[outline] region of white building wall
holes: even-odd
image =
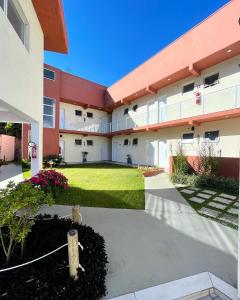
[[[167,106],[164,111],[165,118],[164,121],[175,120],[175,119],[191,117],[196,115],[200,115],[204,113],[209,113],[240,107],[240,69],[239,65],[240,61],[240,56],[237,56],[226,61],[209,68],[202,71],[201,76],[197,77],[192,76],[159,90],[157,94],[144,96],[136,100],[129,105],[122,106],[114,110],[112,115],[113,129],[117,130],[134,127],[148,124],[148,117],[147,112],[148,108],[148,104],[153,102],[152,107],[156,113],[153,117],[155,123],[161,122],[161,118],[158,111],[162,97],[166,97],[166,102]],[[219,84],[205,88],[203,86],[204,78],[218,72],[219,72]],[[183,86],[192,82],[196,85],[194,91],[182,94]],[[196,96],[193,94],[197,91],[200,91],[202,101],[201,105],[196,104]],[[137,112],[133,112],[133,106],[137,104],[138,106]],[[124,115],[125,108],[129,108],[129,115]],[[180,103],[182,103],[180,108]]]
[[[89,128],[92,130],[97,129],[94,131],[96,131],[100,128],[101,124],[103,125],[107,123],[108,123],[110,118],[108,113],[100,110],[89,108],[85,109],[81,106],[74,105],[66,103],[61,102],[60,105],[60,109],[64,110],[64,122],[62,122],[60,117],[60,128],[70,129],[73,130],[83,130],[85,126],[92,125],[96,125],[95,127],[93,126]],[[75,110],[79,110],[82,111],[82,116],[78,116],[75,114]],[[93,113],[93,118],[88,118],[87,116],[87,112]],[[87,131],[87,128],[85,128],[85,131]]]
[[[19,14],[23,20],[26,26],[25,39],[25,45],[20,39],[6,15],[0,7],[0,117],[2,121],[23,122],[32,123],[32,140],[37,146],[38,153],[36,158],[32,160],[32,174],[35,174],[42,166],[42,134],[43,112],[43,57],[44,39],[42,30],[37,16],[33,6],[32,1],[28,0],[13,0]]]
[[[85,137],[81,135],[77,134],[62,134],[60,140],[60,145],[62,141],[63,143],[64,141],[64,161],[68,163],[82,163],[82,152],[84,151],[88,152],[87,159],[88,162],[93,162],[98,161],[109,160],[111,159],[109,151],[110,149],[110,142],[111,142],[108,138],[104,137],[92,136]],[[82,141],[82,145],[76,145],[75,143],[75,139],[81,139]],[[92,140],[93,142],[93,146],[87,146],[87,140]]]
[[[233,119],[204,123],[194,128],[194,138],[192,144],[186,144],[182,143],[182,133],[192,132],[191,126],[185,126],[162,129],[156,132],[145,132],[128,135],[122,135],[113,137],[112,142],[112,150],[113,160],[120,162],[126,162],[126,155],[129,154],[132,156],[132,162],[135,164],[148,165],[147,157],[148,145],[147,147],[149,141],[156,141],[156,166],[160,158],[159,155],[159,141],[166,141],[167,157],[167,167],[169,160],[169,156],[176,153],[179,143],[182,144],[185,155],[190,156],[198,156],[201,148],[205,145],[209,145],[210,143],[204,141],[204,131],[219,130],[219,140],[211,144],[217,156],[226,157],[233,157],[238,158],[240,151],[240,118],[235,118]],[[133,138],[138,138],[138,145],[133,147],[132,142]],[[124,139],[128,139],[131,143],[127,146],[123,146]]]

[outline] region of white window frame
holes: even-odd
[[[218,129],[208,129],[210,130],[205,130],[203,136],[203,142],[206,143],[215,143],[215,144],[220,142],[220,130]],[[207,132],[211,132],[212,131],[218,131],[219,132],[219,136],[218,136],[217,140],[215,140],[213,141],[206,138],[205,137],[205,133]]]
[[[44,78],[48,80],[55,81],[56,79],[56,72],[53,70],[45,67],[43,68],[54,73],[54,79],[49,78],[44,76]]]
[[[9,0],[4,0],[3,7],[3,12],[11,25],[11,26],[27,50],[29,50],[29,24],[25,15],[20,5],[17,0]],[[8,3],[9,1],[13,4],[14,8],[19,16],[21,21],[23,24],[23,39],[19,36],[15,29],[8,18]]]
[[[46,116],[54,117],[53,118],[53,127],[48,127],[44,126],[44,118],[43,121],[43,127],[46,128],[55,128],[56,126],[55,122],[56,116],[55,117],[56,113],[56,99],[50,97],[44,96],[43,99],[43,117]],[[53,107],[53,115],[45,114],[44,113],[44,106]],[[53,105],[44,104],[44,102],[45,98],[53,101]]]
[[[194,135],[194,131],[190,131],[188,132],[182,132],[181,139],[181,143],[184,144],[193,144],[194,142],[194,137],[195,139]],[[183,135],[185,134],[193,134],[193,138],[191,139],[183,139]]]

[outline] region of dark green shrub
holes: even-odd
[[[31,168],[31,164],[30,160],[24,159],[23,158],[21,164],[22,162],[22,168],[25,169],[30,169]]]
[[[48,167],[49,166],[50,166],[49,162],[51,161],[54,163],[51,165],[55,166],[59,166],[62,161],[62,156],[58,155],[53,154],[55,155],[50,155],[46,156],[43,158],[43,162],[44,166]]]

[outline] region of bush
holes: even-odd
[[[25,169],[30,169],[31,168],[31,164],[30,160],[24,159],[23,158],[21,164],[22,162],[22,168]]]
[[[69,230],[73,228],[78,230],[79,240],[84,248],[82,252],[80,249],[80,262],[85,270],[85,272],[78,268],[78,273],[79,277],[77,281],[73,281],[69,275],[67,246],[55,253],[29,265],[5,272],[0,274],[0,296],[4,299],[47,299],[51,300],[58,299],[84,299],[93,300],[100,299],[106,295],[106,287],[105,282],[106,272],[107,256],[105,250],[105,245],[103,237],[93,231],[91,227],[75,224],[69,219],[63,219],[53,218],[55,219],[45,221],[41,220],[37,220],[26,240],[26,254],[23,262],[17,250],[17,248],[11,264],[13,266],[28,261],[30,261],[51,251],[66,243],[66,235]],[[4,260],[0,251],[0,269],[4,268]]]
[[[220,176],[202,174],[198,175],[192,175],[178,174],[174,173],[171,177],[171,179],[174,183],[181,184],[190,185],[188,186],[203,187],[214,188],[222,190],[226,192],[232,193],[237,195],[239,192],[239,182],[237,179],[233,178],[228,178]]]
[[[199,159],[197,160],[198,166],[197,166],[199,174],[213,175],[217,175],[218,172],[220,167],[220,158],[216,156],[215,150],[213,145],[210,144],[210,145],[207,144],[202,146],[199,153]]]
[[[65,191],[68,187],[68,179],[61,173],[54,170],[43,170],[38,173],[38,174],[34,176],[29,179],[33,186],[38,186],[46,193],[50,193],[55,197],[61,192]]]
[[[13,253],[15,247],[19,244],[21,244],[21,256],[23,256],[25,239],[28,234],[31,230],[32,225],[34,224],[34,220],[31,218],[36,214],[40,207],[41,203],[52,204],[52,199],[50,195],[45,195],[44,192],[37,188],[32,187],[31,183],[22,183],[17,185],[11,181],[4,190],[3,188],[0,192],[0,236],[1,246],[6,259],[6,263],[8,263]],[[19,217],[16,213],[20,210]]]
[[[176,155],[177,156],[173,157],[173,169],[175,174],[177,174],[182,175],[187,174],[188,168],[188,164],[185,156],[183,152],[182,146],[183,145],[179,144]]]
[[[59,166],[62,161],[62,157],[59,155],[47,155],[49,156],[45,156],[43,159],[43,164],[48,167],[49,166],[50,166],[49,162],[51,161],[54,163],[51,165],[55,166]]]

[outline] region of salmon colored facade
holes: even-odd
[[[231,133],[223,133],[225,127],[229,127],[228,119],[239,123],[240,111],[240,93],[238,64],[240,67],[240,0],[233,0],[151,58],[108,88],[98,84],[62,71],[52,66],[45,65],[46,69],[54,71],[55,75],[55,80],[44,79],[44,96],[55,100],[55,123],[53,128],[44,128],[43,137],[43,155],[59,154],[60,144],[64,144],[69,157],[77,157],[76,151],[82,152],[82,147],[77,150],[74,140],[79,139],[85,145],[88,138],[95,138],[94,143],[112,142],[112,155],[109,159],[120,162],[124,162],[123,157],[131,152],[134,156],[137,148],[132,149],[124,147],[125,139],[133,143],[133,139],[143,139],[145,144],[141,146],[145,149],[150,140],[167,140],[168,145],[177,139],[181,141],[182,132],[193,131],[194,140],[200,139],[204,142],[204,131],[221,127],[220,137],[222,142],[224,156],[221,159],[220,175],[238,177],[239,164],[237,162],[236,153],[227,150],[228,139]],[[135,164],[153,164],[172,172],[172,158],[169,154],[167,166],[159,165],[160,157],[160,143],[157,147],[157,162],[141,159],[143,155],[134,161]],[[189,105],[185,107],[186,100],[190,101],[179,91],[183,85],[194,82],[194,86]],[[215,73],[221,74],[217,84],[205,90],[203,82],[207,76]],[[153,103],[153,110],[157,110],[157,120],[148,122],[150,104],[146,103]],[[167,110],[170,105],[175,109],[172,115],[179,109],[177,116],[167,119]],[[166,99],[164,115],[162,120],[161,102],[162,96],[170,94]],[[193,168],[196,155],[191,155],[187,153],[188,161]],[[78,110],[81,115],[77,121],[73,112]],[[93,120],[87,118],[88,114],[93,114],[97,118]],[[67,45],[63,29],[62,33],[62,40]],[[140,109],[139,113],[134,110],[134,106]],[[25,145],[24,156],[28,153]],[[236,139],[239,132],[234,132]],[[103,145],[98,147],[104,151]],[[68,118],[63,114],[68,112]],[[202,130],[201,134],[196,132]],[[171,97],[176,93],[175,98]],[[181,103],[179,98],[183,98]]]

